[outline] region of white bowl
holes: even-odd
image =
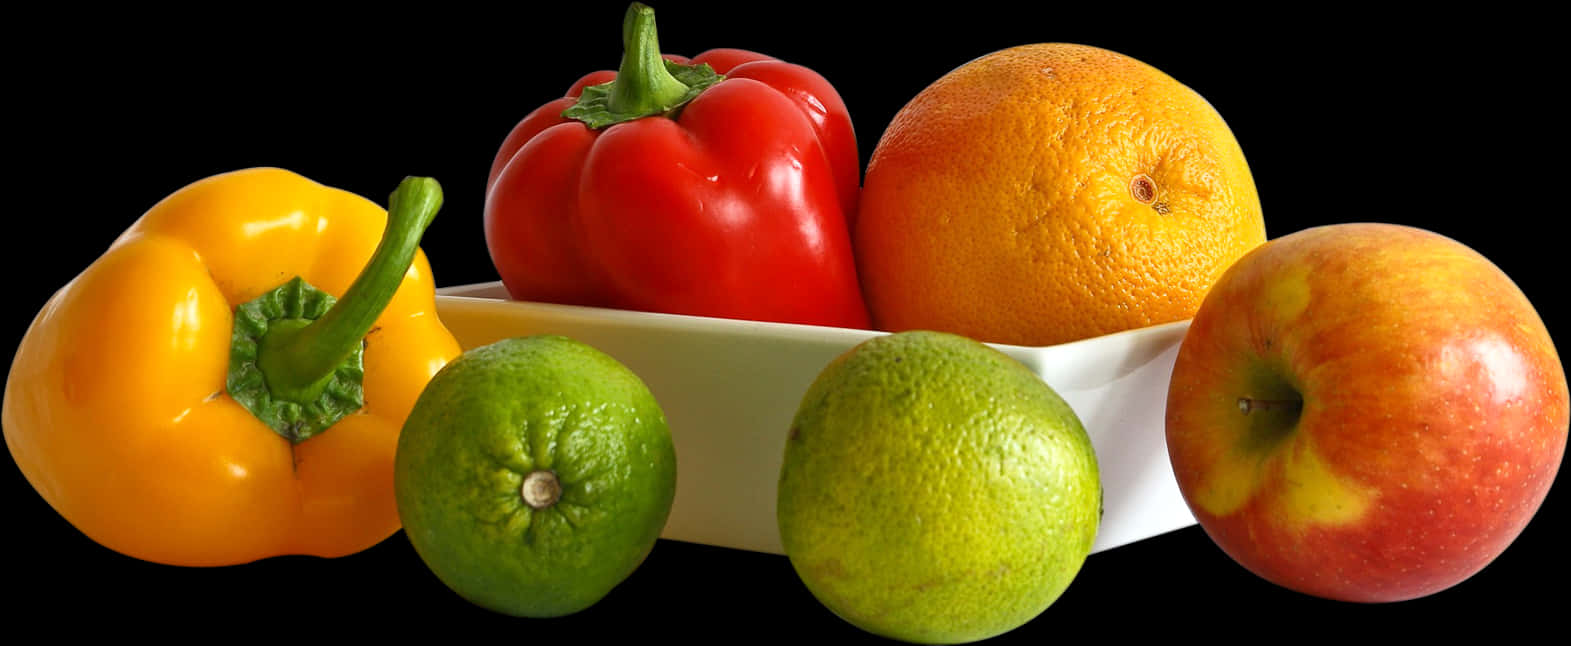
[[[510,301],[500,281],[438,289],[438,315],[466,350],[517,335],[560,334],[587,343],[622,362],[645,381],[665,413],[674,439],[678,464],[677,492],[663,538],[763,552],[782,553],[776,518],[776,490],[787,431],[807,386],[835,356],[882,332]],[[1183,321],[1054,346],[1030,347],[991,344],[1034,370],[1074,409],[1090,435],[1097,454],[1104,491],[1104,514],[1093,551],[1101,551],[1196,523],[1180,495],[1167,456],[1163,426],[1166,392],[1176,353],[1189,322]]]

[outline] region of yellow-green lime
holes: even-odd
[[[422,393],[402,430],[395,461],[395,496],[406,535],[424,563],[449,588],[479,606],[515,616],[548,617],[574,613],[596,603],[630,575],[651,551],[668,517],[675,491],[676,455],[662,409],[640,378],[613,358],[581,342],[557,335],[509,339],[469,350],[438,372]]]
[[[862,629],[886,637],[920,643],[963,643],[999,635],[1032,620],[1063,594],[1090,553],[1100,519],[1102,494],[1093,446],[1077,415],[1050,387],[1024,365],[987,345],[953,334],[915,331],[874,337],[833,360],[808,388],[789,432],[778,490],[778,521],[785,553],[808,590],[832,612]]]

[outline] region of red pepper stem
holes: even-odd
[[[655,114],[670,110],[687,97],[690,88],[671,74],[667,69],[659,47],[653,8],[634,1],[630,6],[624,18],[623,27],[624,54],[608,99],[608,107],[612,112],[622,114],[632,113]]]
[[[388,217],[384,235],[369,262],[343,296],[321,317],[303,326],[279,326],[269,331],[258,346],[257,365],[275,396],[294,401],[309,401],[315,399],[338,365],[356,349],[394,295],[413,261],[421,238],[442,204],[442,192],[436,179],[409,177],[402,182],[390,198]]]

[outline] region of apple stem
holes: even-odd
[[[1302,406],[1302,400],[1297,399],[1283,400],[1254,399],[1241,396],[1237,401],[1240,413],[1247,415],[1256,410],[1299,410]]]

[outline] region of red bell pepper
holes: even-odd
[[[571,87],[568,95],[536,109],[516,126],[503,143],[490,172],[484,214],[486,240],[494,264],[513,299],[731,318],[864,328],[870,323],[855,271],[848,228],[859,194],[859,158],[849,114],[839,95],[823,77],[807,68],[741,49],[714,49],[689,59],[660,55],[652,9],[634,2],[623,25],[625,53],[619,70],[590,73]]]

